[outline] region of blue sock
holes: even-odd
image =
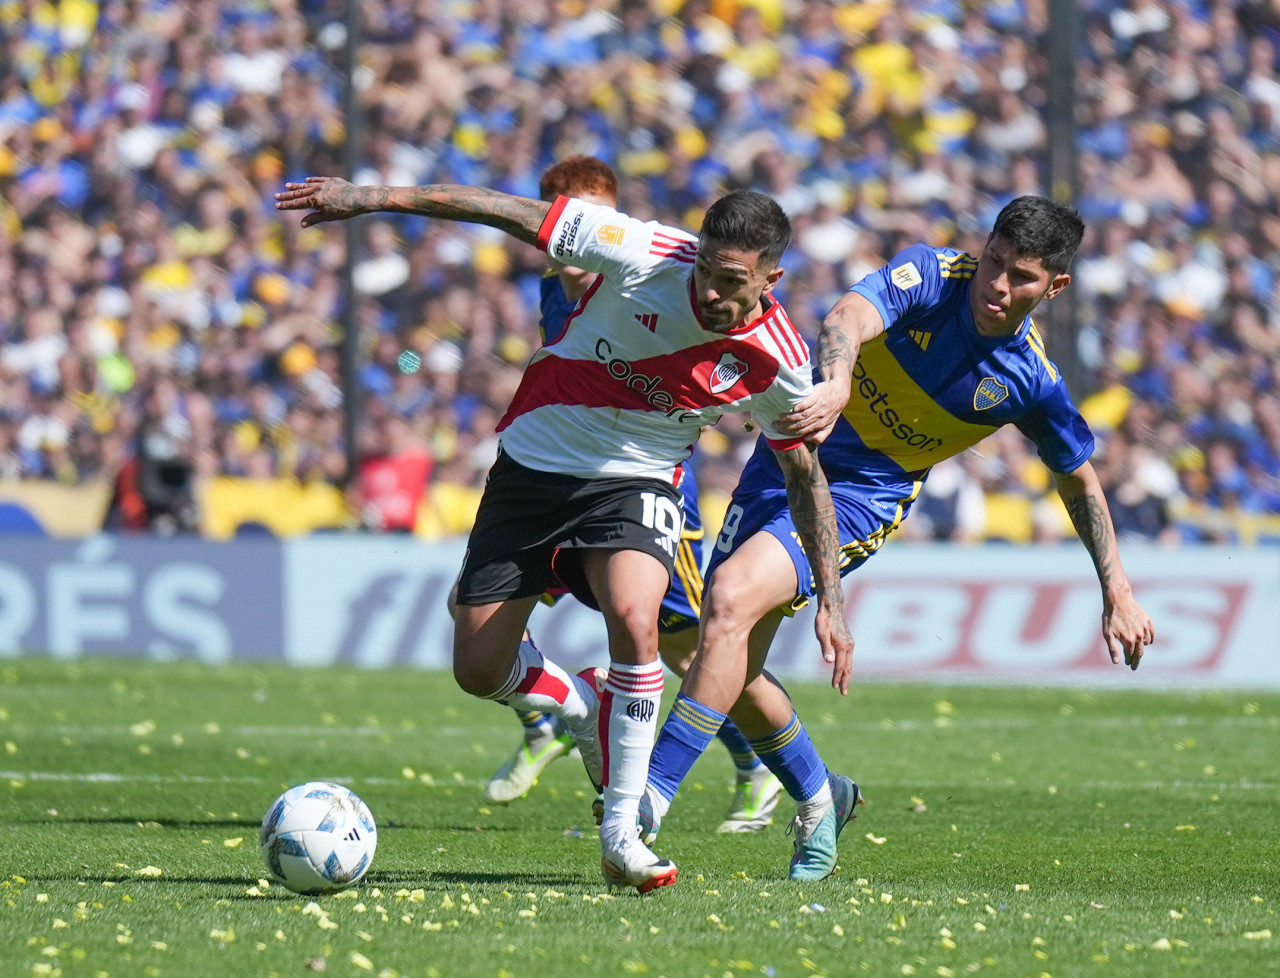
[[[676,698],[661,728],[650,759],[648,781],[669,802],[692,766],[706,749],[725,720],[725,716],[680,693]]]
[[[743,774],[750,773],[761,766],[761,761],[746,738],[730,720],[725,720],[716,736],[728,750],[738,771]]]
[[[543,732],[551,723],[550,715],[537,711],[522,711],[516,710],[517,715],[529,736],[534,736]]]
[[[808,800],[817,795],[829,778],[828,771],[794,711],[790,720],[782,729],[762,740],[750,742],[759,757],[780,780],[790,796],[797,801]]]

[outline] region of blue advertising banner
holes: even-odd
[[[0,550],[0,656],[36,651],[69,658],[85,654],[143,654],[155,659],[190,658],[216,663],[234,657],[279,659],[284,655],[282,545],[272,540],[241,541],[229,546],[193,539],[147,539],[101,535],[74,542],[9,536]]]

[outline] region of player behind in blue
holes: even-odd
[[[868,559],[903,520],[933,465],[970,448],[1006,424],[1014,424],[1034,443],[1095,566],[1102,591],[1102,636],[1113,661],[1136,669],[1155,634],[1149,617],[1136,601],[1121,562],[1106,500],[1090,460],[1095,440],[1073,403],[1029,315],[1039,304],[1060,294],[1070,281],[1068,268],[1082,238],[1083,224],[1076,210],[1044,197],[1023,195],[1002,209],[979,257],[921,244],[908,248],[841,298],[823,321],[816,368],[825,380],[789,419],[797,436],[818,437],[835,422],[819,453],[837,510],[844,575]],[[838,836],[861,800],[856,783],[827,771],[783,689],[761,671],[780,620],[806,603],[813,592],[811,569],[789,517],[782,476],[769,451],[758,448],[740,478],[708,568],[701,641],[691,667],[656,741],[641,809],[642,832],[652,840],[681,782],[727,713],[798,803],[790,878],[820,880],[835,870]]]
[[[671,585],[661,605],[659,652],[664,664],[679,676],[684,675],[697,643],[698,618],[702,592],[703,534],[696,481],[692,467],[685,467],[681,485],[684,519]],[[549,764],[573,750],[573,739],[564,722],[550,713],[515,711],[525,729],[521,744],[489,781],[485,794],[488,801],[505,804],[526,795]],[[765,767],[733,723],[725,723],[717,735],[732,757],[735,768],[735,784],[730,808],[718,830],[722,832],[750,832],[768,827],[781,794],[781,782]],[[542,175],[539,188],[542,199],[552,201],[560,194],[612,207],[617,207],[617,179],[606,162],[590,156],[571,156],[549,167]],[[577,302],[593,282],[596,274],[573,266],[554,265],[540,281],[541,328],[544,345],[557,342]],[[559,594],[544,598],[553,603]]]

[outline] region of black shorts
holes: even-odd
[[[538,595],[559,583],[592,608],[599,608],[584,576],[578,552],[584,549],[634,550],[654,555],[671,574],[683,521],[679,489],[655,479],[633,477],[579,478],[525,468],[501,451],[488,476],[458,582],[457,604],[478,605]]]

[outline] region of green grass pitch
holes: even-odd
[[[515,743],[519,728],[505,709],[461,695],[446,674],[268,666],[22,658],[0,665],[0,877],[0,976],[147,976],[485,976],[489,978],[831,976],[1255,975],[1280,971],[1277,815],[1280,810],[1280,694],[1144,691],[1141,671],[1129,691],[878,685],[856,686],[845,701],[821,686],[795,685],[797,707],[829,765],[858,779],[870,802],[843,834],[840,871],[822,884],[790,884],[785,816],[756,836],[714,835],[728,799],[729,761],[717,744],[694,770],[664,825],[658,848],[681,867],[677,884],[644,897],[604,888],[584,775],[576,761],[558,761],[528,797],[507,807],[485,807],[481,787]],[[287,786],[311,779],[342,780],[367,800],[379,824],[379,850],[368,877],[355,889],[316,900],[261,886],[257,828],[269,803]]]

